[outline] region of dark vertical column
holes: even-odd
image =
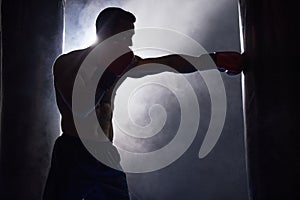
[[[2,104],[2,19],[2,8],[1,10],[2,4],[2,0],[0,0],[0,189],[0,193],[2,193],[2,189],[1,188],[3,188],[2,183],[2,175],[1,171],[2,168],[1,159],[2,161],[1,157],[2,153],[1,152],[2,141],[1,132],[1,126]]]
[[[255,0],[242,0],[245,28],[245,51],[247,56],[245,76],[246,102],[245,101],[247,136],[247,154],[251,195],[254,200],[291,199],[299,199],[299,185],[295,184],[299,181],[299,171],[300,167],[299,162],[299,141],[296,139],[300,132],[300,123],[299,94],[298,84],[299,74],[296,73],[296,69],[299,65],[299,53],[297,41],[299,37],[299,11],[295,1]]]
[[[59,134],[59,116],[55,101],[52,80],[52,65],[55,59],[62,51],[63,29],[64,0],[2,0],[2,45],[3,49],[2,68],[3,97],[1,137],[2,141],[1,147],[2,183],[1,199],[40,199],[48,171],[52,148],[54,140]]]

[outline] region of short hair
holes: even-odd
[[[100,31],[104,31],[113,30],[120,19],[124,19],[129,21],[130,22],[134,23],[136,20],[135,16],[131,13],[125,10],[118,7],[107,7],[100,12],[96,20],[96,29],[97,33]]]

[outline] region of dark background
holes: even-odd
[[[244,131],[242,106],[241,75],[230,77],[225,74],[222,75],[226,88],[228,111],[224,129],[220,139],[211,153],[201,161],[197,156],[209,121],[201,119],[199,131],[193,144],[183,156],[171,165],[159,171],[143,174],[129,174],[128,179],[130,188],[135,195],[141,199],[247,199],[248,191],[252,199],[298,199],[297,183],[299,172],[299,152],[296,138],[299,131],[299,107],[296,87],[297,74],[294,66],[297,59],[297,48],[298,26],[296,4],[291,1],[258,0],[242,1],[242,15],[245,40],[245,84],[246,142],[244,146]],[[140,27],[156,24],[183,32],[199,42],[207,51],[240,50],[237,2],[232,0],[212,1],[191,1],[176,3],[169,1],[161,1],[153,11],[142,2],[135,8],[135,1],[72,1],[48,0],[38,1],[30,0],[24,1],[18,0],[14,1],[2,0],[1,57],[1,177],[0,199],[40,199],[48,171],[54,139],[60,134],[59,117],[54,98],[51,69],[53,61],[60,54],[76,48],[82,48],[86,43],[76,43],[78,31],[86,28],[79,23],[82,16],[89,16],[84,22],[93,20],[91,14],[95,16],[100,9],[112,5],[119,5],[132,10],[141,21],[136,22]],[[202,116],[209,115],[209,102],[207,90],[201,78],[191,76],[190,79],[200,101]],[[65,40],[63,45],[64,14],[65,12]],[[174,12],[173,23],[166,17]],[[249,187],[247,186],[246,163],[248,167]],[[147,16],[153,16],[153,20],[147,21]]]

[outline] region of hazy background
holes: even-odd
[[[227,116],[222,134],[218,142],[210,154],[202,160],[198,158],[199,150],[208,127],[211,114],[211,105],[209,93],[206,85],[199,73],[185,75],[190,82],[197,96],[199,102],[201,118],[197,135],[192,145],[182,157],[167,167],[154,172],[139,174],[128,174],[128,181],[130,190],[136,198],[146,200],[184,199],[223,200],[240,200],[247,199],[247,188],[245,164],[244,139],[240,75],[232,77],[222,73],[227,95]],[[187,35],[201,44],[208,52],[217,51],[240,50],[237,0],[190,0],[186,1],[174,0],[125,0],[121,1],[79,0],[66,0],[65,35],[64,51],[68,52],[75,49],[87,47],[95,40],[95,19],[99,12],[107,6],[120,6],[134,13],[137,18],[136,28],[151,27],[158,27],[171,29]],[[164,126],[160,132],[148,139],[136,139],[123,135],[119,129],[115,128],[116,143],[129,151],[140,152],[146,152],[156,150],[167,144],[175,135],[180,122],[180,107],[175,95],[164,87],[149,84],[145,87],[137,91],[130,100],[129,111],[134,122],[143,126],[148,125],[151,119],[148,114],[148,109],[154,104],[160,104],[164,107],[167,117]],[[170,83],[175,85],[179,92],[185,92],[183,86],[178,83],[177,75],[168,73],[151,76],[161,81]],[[150,76],[141,80],[127,79],[125,81],[117,92],[115,110],[123,99],[118,99],[118,94],[126,92],[126,85],[145,83],[152,79]],[[157,117],[161,117],[161,113],[157,113]],[[130,121],[127,126],[130,127]]]

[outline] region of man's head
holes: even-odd
[[[116,7],[108,7],[101,11],[98,16],[96,22],[96,29],[98,38],[102,40],[110,37],[121,32],[129,30],[132,30],[132,34],[131,37],[134,33],[133,31],[134,27],[134,23],[136,20],[135,16],[131,13],[120,8]],[[128,38],[129,39],[131,40],[131,38]]]

